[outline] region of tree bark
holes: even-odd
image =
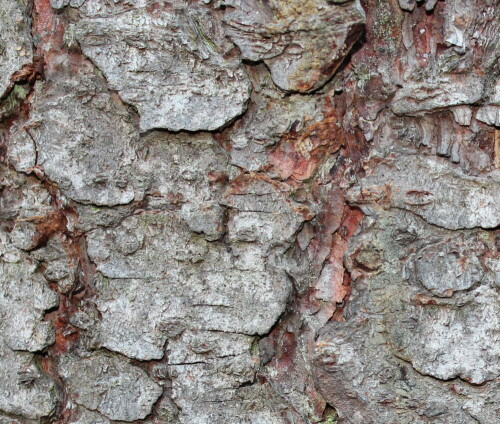
[[[0,423],[147,423],[206,424],[415,423],[492,424],[500,422],[500,67],[500,9],[498,0],[0,0]]]

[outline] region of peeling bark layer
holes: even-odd
[[[227,424],[392,423],[493,424],[499,422],[500,388],[500,229],[500,12],[498,0],[205,0],[201,1],[125,0],[0,0],[0,423],[112,424],[116,423]]]

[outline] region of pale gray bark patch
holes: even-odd
[[[64,194],[77,202],[99,205],[118,205],[141,199],[144,195],[144,183],[140,178],[131,180],[131,168],[137,156],[134,146],[138,138],[138,134],[127,115],[125,108],[111,96],[105,87],[103,78],[81,72],[76,75],[66,74],[56,82],[36,84],[34,97],[31,103],[32,113],[26,126],[31,127],[29,131],[38,151],[37,165],[41,167],[48,178],[57,183]],[[25,138],[26,142],[30,142],[30,138]]]
[[[51,323],[43,320],[45,312],[57,306],[59,300],[57,294],[51,290],[43,276],[36,272],[38,264],[36,260],[10,243],[9,234],[0,230],[0,382],[0,410],[6,413],[33,419],[38,419],[53,413],[57,405],[57,390],[53,381],[38,368],[33,352],[37,352],[54,343],[55,334]]]
[[[82,8],[82,19],[76,24],[75,35],[84,52],[103,72],[112,88],[118,91],[123,100],[136,106],[141,117],[141,129],[165,128],[173,131],[186,130],[193,131],[218,129],[245,111],[250,92],[250,85],[246,73],[237,57],[229,59],[232,46],[225,38],[221,25],[209,8],[196,4],[187,5],[184,1],[174,1],[169,7],[155,6],[147,2],[136,2],[133,8],[125,8],[122,4],[104,5],[97,1],[87,0]]]
[[[451,229],[474,228],[496,228],[500,223],[500,206],[497,200],[500,195],[500,188],[495,171],[488,177],[479,178],[466,175],[447,160],[438,157],[425,159],[421,156],[411,155],[396,157],[386,162],[382,159],[380,163],[369,177],[361,180],[359,185],[354,186],[349,193],[349,198],[352,203],[361,205],[389,200],[395,207],[411,211],[421,216],[429,222],[438,226]]]
[[[48,416],[55,412],[58,404],[57,388],[51,378],[41,372],[37,365],[34,355],[27,352],[17,352],[12,350],[2,342],[0,349],[1,354],[0,363],[1,372],[0,377],[2,384],[0,387],[0,409],[7,414],[11,414],[14,416],[21,417],[19,422],[25,422],[24,419],[33,420],[38,423],[40,418]],[[3,421],[10,423],[12,418],[9,416],[9,421]]]
[[[1,0],[0,6],[0,97],[3,97],[11,86],[11,78],[15,72],[20,71],[22,67],[31,63],[33,59],[33,53],[32,40],[30,32],[31,20],[29,16],[29,2],[13,0]]]
[[[97,354],[81,358],[70,355],[63,356],[60,360],[59,369],[61,376],[68,386],[69,393],[75,402],[84,406],[91,410],[96,410],[112,420],[124,421],[128,422],[143,419],[151,412],[152,407],[162,392],[161,387],[151,380],[143,370],[130,364],[126,361],[114,356],[110,356],[103,354]]]

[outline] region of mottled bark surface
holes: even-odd
[[[307,424],[500,423],[500,3],[495,0],[0,0],[0,424],[20,423]]]

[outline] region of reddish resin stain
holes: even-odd
[[[411,16],[412,22],[412,26],[413,44],[415,48],[417,61],[421,67],[425,67],[429,65],[436,56],[438,52],[444,44],[443,34],[444,18],[443,10],[445,5],[438,1],[432,13],[428,13],[423,7],[417,7]]]
[[[343,233],[342,238],[346,240],[353,236],[359,225],[359,224],[364,216],[363,212],[359,209],[348,206],[345,206],[344,211],[343,219],[341,224],[341,228]]]
[[[34,0],[34,10],[33,31],[39,39],[38,43],[38,47],[46,51],[61,51],[61,47],[63,44],[64,34],[65,30],[60,18],[50,4],[50,0]]]
[[[298,181],[304,181],[312,178],[321,164],[326,158],[340,149],[344,144],[344,140],[337,124],[337,116],[330,100],[327,99],[325,106],[322,120],[309,124],[303,122],[304,129],[296,132],[296,128],[299,122],[295,123],[290,131],[283,136],[277,147],[269,156],[269,162],[276,170],[279,174],[282,180],[292,179]]]
[[[35,60],[42,60],[44,64],[46,74],[56,76],[58,72],[65,70],[69,70],[74,73],[78,72],[84,64],[85,60],[80,52],[64,48],[64,38],[66,21],[63,15],[59,15],[50,5],[50,0],[34,0],[33,25],[33,32],[36,42]]]
[[[290,332],[286,332],[281,335],[279,342],[276,346],[277,350],[276,354],[272,362],[274,367],[282,371],[290,371],[294,369],[295,353],[296,353],[297,345],[296,335]]]
[[[46,242],[52,235],[66,231],[67,219],[65,215],[62,211],[58,210],[49,214],[45,216],[36,223],[37,238],[37,245],[41,245],[46,243]]]
[[[55,342],[49,349],[50,354],[53,356],[58,356],[69,351],[72,346],[77,342],[79,335],[79,330],[71,325],[69,322],[70,315],[76,311],[76,307],[64,296],[60,295],[59,304],[59,310],[46,314],[45,319],[52,322],[55,332]]]
[[[268,184],[279,191],[286,193],[290,191],[290,186],[284,183],[277,181],[273,179],[267,175],[260,173],[255,172],[251,172],[247,174],[242,174],[230,181],[229,186],[228,194],[233,195],[241,195],[248,194],[252,192],[251,187],[253,183],[258,182],[263,182]]]
[[[67,352],[78,342],[79,336],[79,329],[73,326],[70,322],[71,316],[77,312],[86,298],[93,296],[95,291],[90,282],[91,278],[95,271],[86,254],[86,247],[84,238],[78,234],[72,237],[64,237],[63,242],[65,250],[68,255],[68,261],[80,271],[77,276],[79,291],[66,294],[59,293],[59,304],[58,309],[45,315],[45,320],[50,321],[53,325],[55,332],[55,343],[49,347],[48,352],[52,357],[56,357]],[[51,290],[58,292],[57,284],[50,283]]]

